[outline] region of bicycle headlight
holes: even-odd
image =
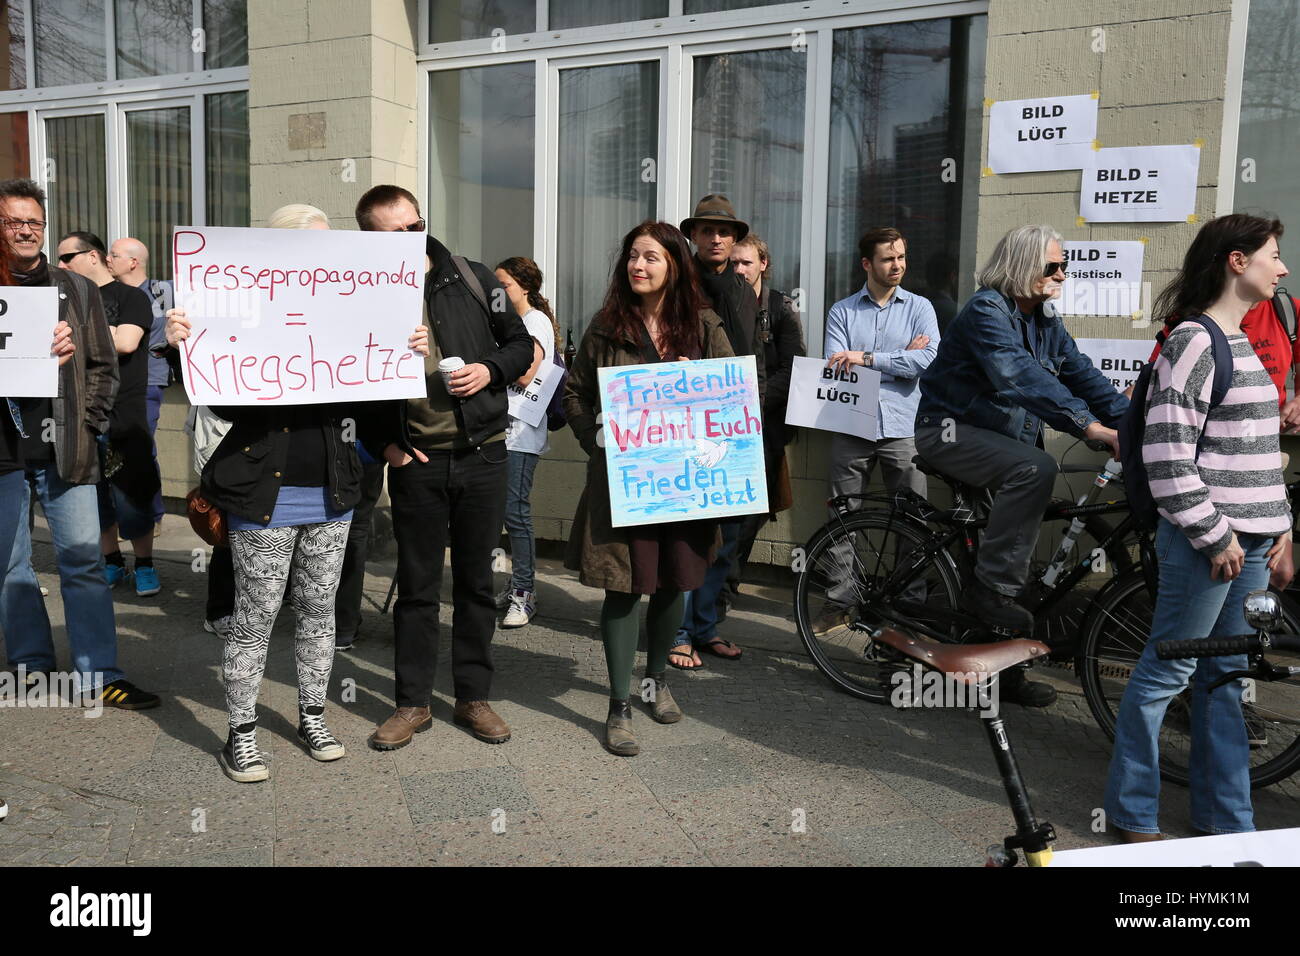
[[[1261,589],[1250,592],[1244,600],[1244,611],[1245,619],[1252,629],[1269,631],[1277,627],[1281,619],[1281,609],[1279,599],[1267,590]]]

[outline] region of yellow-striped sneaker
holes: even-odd
[[[159,705],[160,696],[142,690],[123,678],[104,685],[101,695],[104,706],[130,710],[150,709]]]

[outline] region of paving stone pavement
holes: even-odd
[[[219,640],[201,629],[206,577],[192,565],[196,542],[182,518],[168,516],[156,554],[164,591],[151,599],[117,591],[120,662],[131,680],[165,698],[159,709],[135,713],[110,710],[91,720],[80,710],[0,707],[0,790],[12,811],[0,828],[0,865],[122,864],[159,866],[398,865],[975,865],[1013,826],[979,721],[961,710],[891,710],[838,694],[808,661],[791,623],[788,590],[760,588],[744,596],[721,629],[746,649],[737,663],[709,657],[705,670],[669,675],[673,692],[687,716],[679,725],[658,726],[638,704],[634,725],[644,750],[634,759],[609,756],[600,745],[606,706],[605,665],[597,630],[600,596],[552,561],[540,562],[538,616],[530,627],[496,633],[494,706],[514,729],[508,744],[487,746],[452,724],[449,648],[443,642],[432,729],[401,750],[384,754],[367,748],[366,737],[392,710],[392,621],[379,613],[394,565],[371,562],[361,639],[353,652],[337,655],[327,718],[349,753],[341,762],[311,761],[296,741],[296,694],[290,612],[279,615],[260,701],[259,746],[270,755],[271,780],[259,785],[237,785],[222,775],[215,758],[226,732]],[[1068,669],[1041,672],[1061,692],[1057,704],[1037,712],[1009,705],[1004,711],[1037,812],[1056,826],[1059,850],[1105,842],[1092,828],[1110,752]],[[1259,828],[1300,827],[1300,787],[1294,779],[1254,795]],[[38,543],[35,564],[54,592],[47,601],[62,665],[68,662],[62,611],[49,544]],[[1173,835],[1190,835],[1186,790],[1168,787],[1161,824]]]

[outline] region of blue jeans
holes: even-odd
[[[0,588],[3,584],[19,521],[20,501],[29,494],[24,472],[19,470],[0,475]]]
[[[81,675],[82,688],[99,686],[124,677],[117,665],[117,641],[112,595],[104,575],[99,543],[99,516],[95,485],[68,485],[52,467],[35,470],[36,489],[54,541],[73,669]],[[24,485],[15,510],[17,529],[0,598],[0,625],[4,632],[7,656],[12,665],[25,665],[28,670],[55,670],[55,654],[50,623],[31,560],[32,546],[28,517],[30,501]]]
[[[117,524],[120,537],[131,541],[146,536],[152,536],[155,520],[152,502],[132,499],[123,490],[108,479],[101,479],[96,485],[100,530],[105,531]]]
[[[506,504],[504,522],[510,541],[513,571],[510,585],[513,590],[533,591],[535,584],[535,559],[536,555],[534,531],[531,513],[530,497],[535,471],[539,458],[537,454],[513,451],[508,451]]]
[[[717,621],[717,601],[726,582],[739,542],[743,519],[729,519],[720,522],[722,542],[714,561],[706,573],[703,584],[696,590],[686,594],[682,626],[677,638],[677,645],[691,643],[698,647],[716,639]]]
[[[1237,536],[1246,558],[1241,575],[1231,582],[1210,579],[1210,561],[1192,547],[1185,534],[1162,517],[1157,528],[1156,547],[1159,558],[1159,586],[1151,635],[1125,689],[1117,719],[1116,736],[1103,807],[1111,825],[1138,833],[1157,833],[1159,801],[1158,738],[1168,704],[1194,680],[1191,695],[1190,808],[1193,827],[1207,833],[1248,832],[1254,830],[1249,777],[1249,750],[1242,708],[1243,685],[1235,680],[1209,693],[1207,687],[1228,671],[1246,668],[1245,655],[1161,661],[1153,651],[1159,641],[1251,634],[1243,613],[1243,601],[1248,592],[1268,586],[1266,554],[1274,539],[1256,535]]]
[[[151,384],[147,387],[146,396],[146,408],[148,425],[151,436],[155,435],[161,408],[164,398],[164,392],[165,386]],[[161,489],[155,494],[152,504],[153,522],[161,521],[164,514]],[[156,440],[153,445],[153,457],[156,465],[157,459]]]

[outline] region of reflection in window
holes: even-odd
[[[0,114],[0,179],[25,178],[31,176],[30,145],[28,130],[28,114],[24,112]]]
[[[658,62],[561,70],[559,83],[557,276],[555,302],[577,337],[602,303],[622,237],[636,224],[656,214],[657,188],[652,164],[658,162]]]
[[[531,62],[431,73],[428,219],[430,231],[456,253],[487,263],[489,267],[514,255],[533,257],[534,149],[535,65]]]
[[[192,223],[191,200],[190,111],[184,107],[149,110],[134,110],[126,113],[128,181],[128,232],[148,246],[160,278],[171,279],[171,237],[174,225]]]
[[[665,17],[669,14],[668,0],[607,0],[601,3],[592,3],[588,0],[549,0],[548,29],[574,28],[605,24],[627,22]]]
[[[1289,233],[1300,224],[1300,93],[1300,77],[1294,66],[1300,54],[1300,21],[1296,18],[1294,0],[1252,0],[1249,12],[1245,71],[1243,81],[1235,205],[1237,211],[1276,215],[1290,228],[1284,241],[1294,250],[1294,241]],[[1291,279],[1292,293],[1300,285]]]
[[[767,278],[773,287],[787,292],[798,285],[803,179],[804,114],[807,55],[785,48],[695,58],[693,91],[691,187],[690,204],[709,193],[725,193],[741,219],[749,223],[753,231],[767,241],[772,253],[772,269]]]
[[[536,0],[432,0],[426,4],[430,12],[430,43],[439,43],[490,37],[499,28],[507,35],[536,32]]]
[[[104,0],[41,0],[34,4],[34,24],[36,83],[38,87],[58,86],[106,80],[105,31],[105,13]]]
[[[248,95],[247,91],[240,91],[206,96],[206,221],[208,225],[247,227],[250,223],[249,192],[249,150]]]
[[[191,51],[193,20],[193,6],[191,0],[115,0],[115,21],[117,74],[120,79],[188,73],[193,69],[193,55]]]
[[[768,6],[776,4],[792,2],[790,0],[684,0],[683,13],[687,15],[722,12],[747,8]]]
[[[52,118],[45,121],[47,168],[46,186],[47,198],[47,232],[51,247],[66,233],[81,230],[93,232],[102,238],[106,237],[107,219],[105,160],[105,121],[102,113],[82,116]]]
[[[968,148],[978,152],[978,138],[968,145],[966,102],[979,103],[982,97],[982,79],[972,87],[965,66],[970,21],[940,19],[835,31],[833,47],[825,302],[827,306],[859,289],[865,281],[856,244],[863,232],[878,226],[896,226],[907,239],[909,272],[903,287],[922,294],[956,297],[956,270],[944,265],[957,261],[962,214],[962,182],[978,182],[960,174]],[[945,158],[956,159],[958,174],[946,182],[943,173]]]
[[[215,69],[248,65],[247,10],[247,0],[203,0],[203,25],[205,32],[205,69]]]
[[[27,55],[25,33],[25,0],[6,0],[0,7],[0,90],[16,90],[25,89],[27,85],[26,74]]]

